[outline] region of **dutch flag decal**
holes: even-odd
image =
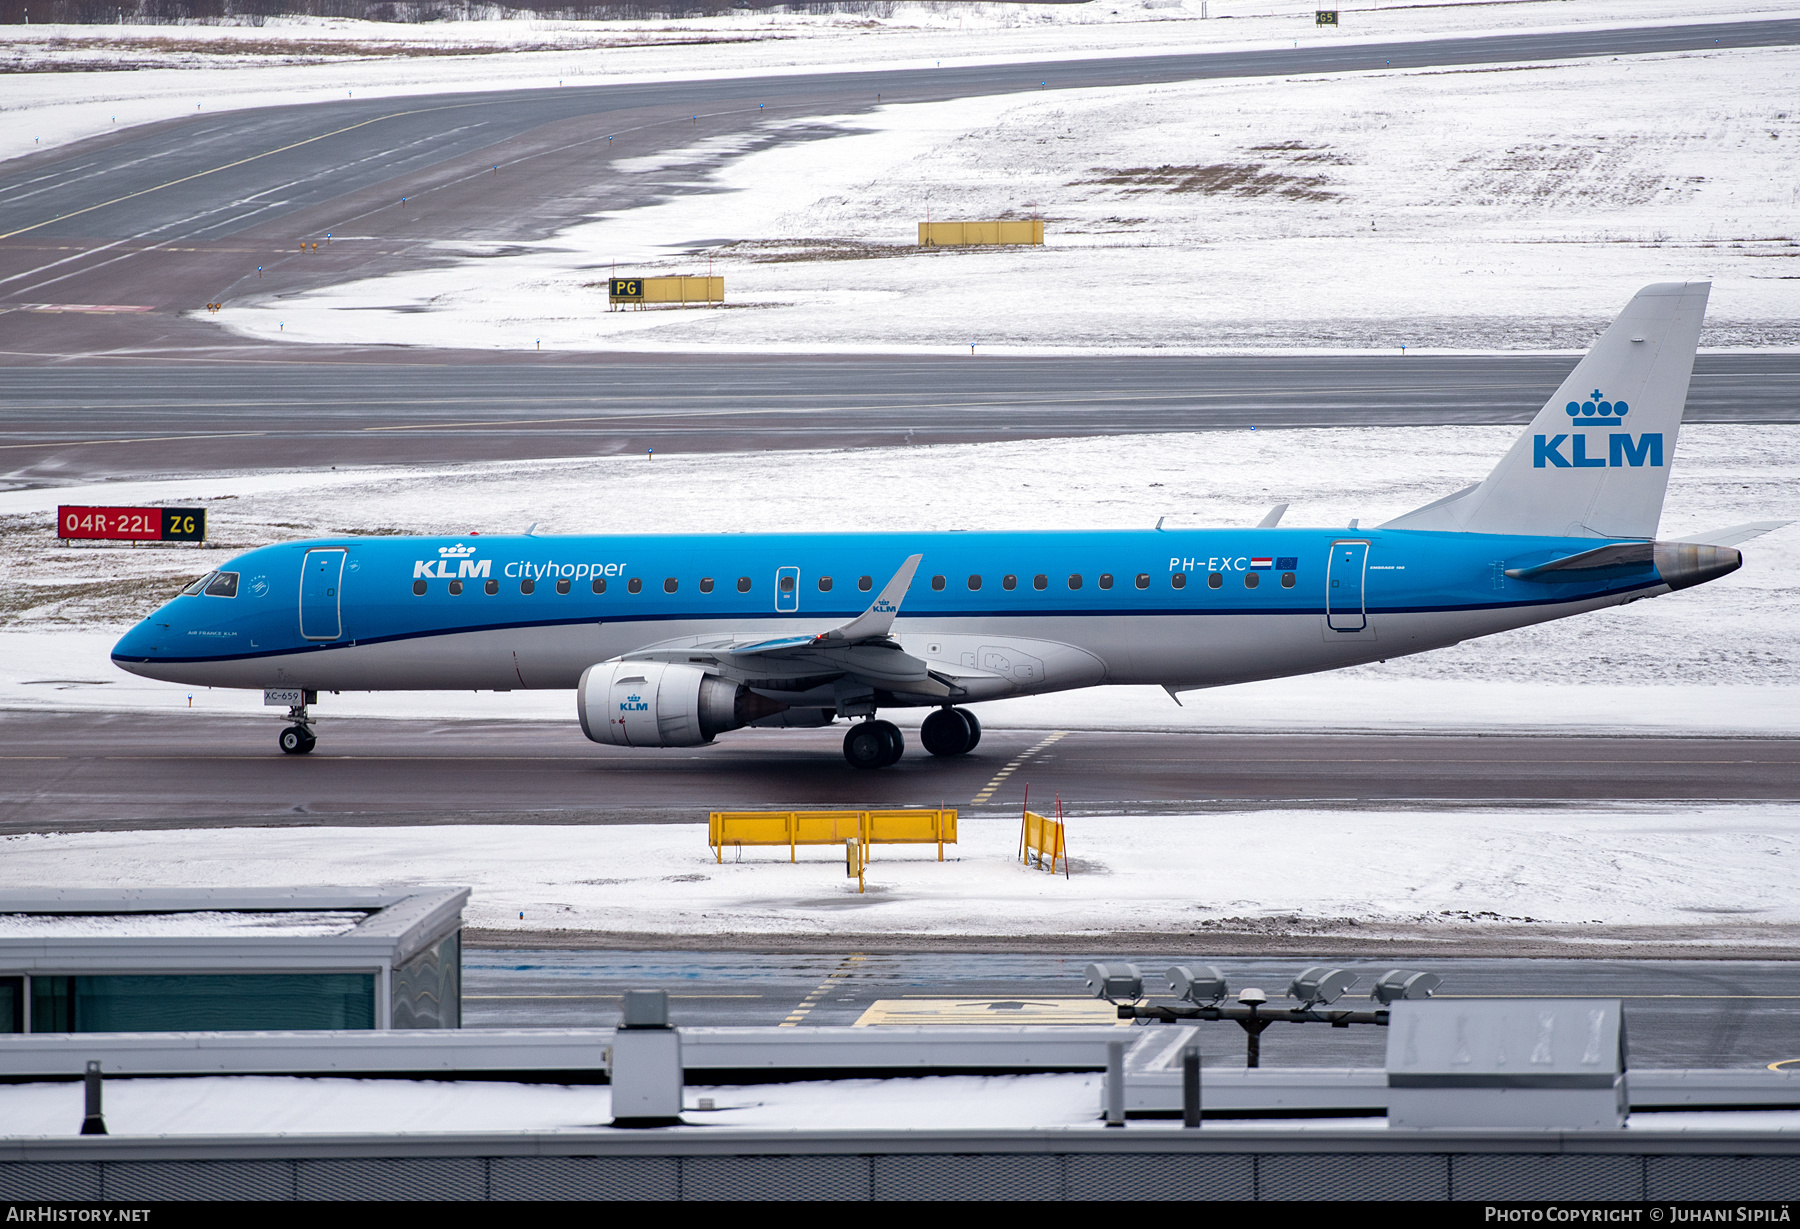
[[[1272,568],[1274,562],[1272,557],[1253,557],[1250,561],[1250,568],[1254,570],[1266,570]]]

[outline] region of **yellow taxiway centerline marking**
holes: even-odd
[[[524,995],[465,995],[461,996],[465,1000],[622,1000],[623,994],[570,995],[566,994]],[[760,999],[765,996],[758,994],[726,994],[716,995],[694,994],[670,994],[669,999],[697,1000],[750,999]]]
[[[1050,735],[1039,743],[1022,753],[1000,770],[990,782],[971,799],[972,804],[984,803],[990,800],[994,792],[1005,782],[1006,778],[1016,771],[1033,756],[1067,735],[1067,731],[1060,731]]]
[[[824,995],[830,991],[838,980],[850,976],[854,970],[853,966],[867,958],[862,953],[847,956],[837,970],[828,975],[787,1017],[778,1027],[796,1027],[810,1012]]]

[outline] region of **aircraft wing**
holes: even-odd
[[[733,651],[739,653],[786,653],[804,647],[847,646],[869,641],[886,639],[919,564],[922,560],[922,553],[908,557],[866,610],[850,622],[815,636],[788,637],[734,646]]]
[[[664,660],[705,664],[754,687],[776,691],[846,679],[884,690],[948,698],[962,693],[952,676],[931,669],[927,662],[904,652],[888,634],[923,554],[909,556],[864,612],[843,625],[816,634],[749,640],[732,637],[702,638],[677,645],[656,645],[625,655],[625,660]]]

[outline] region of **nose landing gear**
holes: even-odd
[[[308,690],[301,692],[302,703],[289,707],[288,719],[293,723],[281,732],[277,743],[284,754],[303,755],[311,752],[316,744],[316,737],[310,729],[311,721],[308,709],[309,704],[317,701],[317,691]]]
[[[900,730],[890,722],[879,720],[869,720],[852,726],[845,738],[843,746],[846,759],[853,767],[871,769],[888,767],[897,762],[904,752],[904,741]]]

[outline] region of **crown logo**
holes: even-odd
[[[1602,391],[1596,388],[1588,399],[1581,401],[1569,401],[1565,408],[1568,415],[1576,421],[1571,425],[1582,427],[1597,426],[1616,426],[1623,425],[1630,408],[1625,401],[1610,401],[1603,399]]]
[[[476,553],[476,548],[459,543],[449,547],[440,547],[438,551],[441,558],[466,558]]]

